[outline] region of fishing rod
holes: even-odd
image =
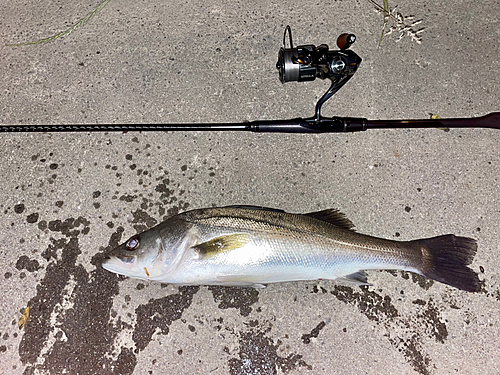
[[[330,87],[319,100],[316,105],[314,116],[307,118],[298,118],[283,120],[259,120],[250,122],[232,123],[189,123],[167,124],[80,124],[58,125],[0,125],[0,132],[102,132],[125,131],[241,131],[264,132],[299,133],[320,133],[364,131],[368,129],[409,128],[493,128],[500,129],[500,112],[491,113],[482,117],[468,118],[432,119],[408,120],[369,120],[365,118],[345,117],[326,117],[321,115],[321,109],[324,103],[329,99],[353,77],[363,59],[349,48],[357,40],[354,34],[343,34],[338,37],[337,42],[338,50],[330,50],[328,45],[324,44],[317,46],[310,44],[293,47],[291,28],[286,26],[283,38],[283,46],[279,51],[276,67],[279,72],[279,77],[282,83],[312,81],[316,79],[329,79],[331,83]],[[288,33],[289,47],[285,46]]]

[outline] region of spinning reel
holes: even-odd
[[[327,44],[293,46],[291,27],[286,26],[283,38],[283,45],[280,49],[276,66],[282,83],[294,81],[298,82],[312,81],[318,78],[331,80],[331,86],[319,100],[316,105],[314,117],[279,120],[257,120],[249,122],[233,123],[212,123],[144,124],[80,124],[58,125],[0,125],[0,132],[71,132],[122,131],[241,131],[264,132],[299,133],[319,133],[364,131],[370,128],[374,129],[393,128],[414,128],[479,127],[500,129],[500,112],[491,113],[485,116],[476,118],[431,119],[415,120],[369,120],[365,118],[343,117],[322,117],[321,112],[321,106],[330,98],[353,76],[362,60],[358,55],[349,49],[357,38],[352,34],[343,34],[338,37],[337,42],[338,50],[330,50]],[[287,33],[289,40],[289,48],[286,47]]]
[[[355,35],[351,34],[343,34],[338,37],[337,45],[341,50],[329,50],[328,45],[324,44],[317,46],[311,44],[307,45],[301,45],[294,48],[292,38],[291,27],[287,26],[284,33],[283,40],[283,45],[280,49],[276,66],[279,72],[279,76],[282,83],[294,81],[300,82],[305,81],[312,81],[318,78],[331,80],[331,86],[319,100],[315,109],[315,116],[309,120],[316,121],[321,121],[321,106],[342,87],[353,76],[362,60],[357,54],[349,49],[356,39]],[[289,48],[286,47],[286,39],[288,33],[289,39]]]

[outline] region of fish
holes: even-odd
[[[369,285],[365,270],[397,270],[408,271],[468,292],[476,292],[481,289],[478,274],[469,267],[477,251],[477,243],[475,239],[448,234],[435,237],[408,241],[395,241],[357,233],[352,222],[338,210],[330,209],[303,214],[288,213],[282,210],[251,206],[227,206],[191,210],[172,216],[153,228],[133,236],[110,252],[101,266],[108,271],[133,278],[180,285],[215,285],[262,288],[271,283],[313,280],[337,280],[357,285]]]

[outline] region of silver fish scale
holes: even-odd
[[[127,248],[127,242],[115,248],[109,258],[103,265],[107,270],[136,278],[185,285],[215,285],[260,287],[264,284],[289,281],[344,278],[354,282],[365,282],[359,271],[373,269],[395,269],[411,271],[467,291],[480,291],[480,284],[477,274],[468,267],[477,249],[476,241],[470,238],[446,235],[406,242],[387,240],[360,234],[350,230],[351,223],[330,209],[305,215],[290,214],[277,211],[244,207],[225,207],[194,210],[173,217],[146,232],[133,237],[140,245],[133,249]]]
[[[266,256],[259,259],[259,266],[265,266],[270,273],[275,268],[286,266],[294,267],[303,280],[304,276],[299,270],[314,270],[318,274],[313,278],[332,278],[344,276],[360,269],[382,269],[387,267],[404,269],[413,268],[408,258],[408,251],[401,243],[370,237],[340,228],[329,223],[307,216],[260,210],[226,208],[222,209],[215,208],[192,211],[186,214],[184,219],[194,224],[199,231],[200,242],[208,241],[216,237],[238,233],[250,233],[254,239],[244,251],[258,251],[258,249],[266,249]],[[213,265],[230,264],[232,258],[225,254],[221,254],[212,260]],[[238,255],[238,250],[232,252]]]

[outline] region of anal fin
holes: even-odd
[[[342,282],[357,285],[364,285],[368,286],[373,285],[369,283],[367,279],[367,275],[365,271],[358,271],[358,272],[336,279]]]

